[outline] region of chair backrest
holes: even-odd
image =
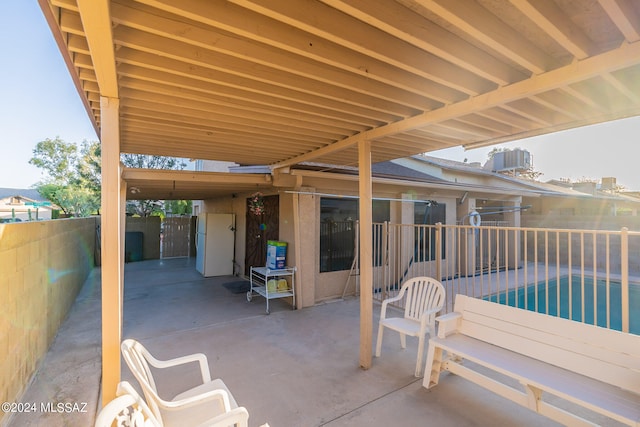
[[[150,409],[131,385],[128,382],[124,381],[118,384],[117,397],[106,405],[98,414],[94,426],[97,427],[110,427],[115,424],[117,427],[121,426],[136,427],[161,427],[160,423],[155,417]]]
[[[444,306],[445,300],[445,290],[443,285],[435,279],[428,277],[416,277],[406,280],[401,289],[400,294],[406,294],[404,317],[419,321],[423,313],[428,309],[437,308],[430,316],[428,320],[428,324],[434,323],[436,314]]]
[[[121,349],[123,358],[142,388],[147,401],[156,418],[162,423],[161,413],[159,408],[157,402],[162,400],[158,394],[155,382],[149,365],[147,360],[152,357],[143,345],[135,340],[131,339],[125,339],[121,345]]]

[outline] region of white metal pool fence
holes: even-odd
[[[461,225],[431,225],[391,224],[387,222],[374,224],[373,231],[374,298],[379,301],[395,294],[406,278],[421,276],[440,278],[448,292],[444,313],[453,310],[454,296],[459,293],[471,296],[507,301],[507,294],[527,294],[531,287],[546,289],[547,296],[553,292],[560,296],[560,286],[549,288],[550,283],[560,283],[562,278],[571,275],[579,277],[582,292],[577,302],[569,298],[569,312],[581,313],[576,320],[586,321],[591,315],[588,311],[593,310],[593,321],[609,328],[611,315],[608,308],[603,315],[595,312],[599,298],[612,312],[621,313],[621,331],[629,332],[630,277],[640,277],[640,232],[631,232],[624,228],[619,231],[609,231],[510,227],[499,225],[483,225],[478,227]],[[620,284],[620,300],[611,298],[611,283]],[[585,286],[595,286],[598,282],[605,284],[605,295],[593,289],[585,293]],[[584,301],[587,296],[595,301]]]

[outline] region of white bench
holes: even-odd
[[[427,389],[437,385],[441,371],[447,371],[465,378],[502,396],[566,425],[596,425],[587,420],[542,400],[543,393],[549,393],[631,426],[640,426],[640,335],[629,334],[464,296],[456,295],[454,312],[438,317],[438,336],[430,338],[423,384]],[[462,365],[465,359],[517,380],[523,387],[508,385],[508,378],[503,381],[489,377],[470,366]]]

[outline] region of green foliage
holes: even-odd
[[[100,143],[84,141],[79,148],[76,143],[68,143],[57,137],[53,139],[46,139],[38,143],[29,162],[45,171],[48,175],[37,186],[39,193],[44,197],[59,206],[65,214],[78,217],[87,216],[99,211],[100,205]]]
[[[144,217],[153,216],[160,216],[164,215],[162,202],[155,200],[128,200],[126,206],[126,211],[128,215]]]
[[[163,169],[180,170],[184,169],[187,165],[182,159],[171,157],[123,153],[121,156],[121,162],[127,167],[132,168],[155,169]],[[126,208],[127,214],[144,217],[153,216],[160,216],[164,219],[165,211],[175,213],[173,202],[181,202],[179,201],[168,201],[163,204],[160,200],[128,200]],[[188,201],[190,207],[191,201]],[[187,200],[182,202],[187,203]]]
[[[65,214],[79,217],[99,213],[101,198],[101,144],[96,141],[83,141],[81,145],[66,142],[58,137],[52,139],[48,138],[38,143],[29,162],[46,172],[46,178],[38,184],[37,188],[42,196],[59,206]],[[148,200],[142,201],[134,200],[127,203],[126,209],[128,214],[141,216],[164,215],[165,208],[176,214],[191,213],[191,201],[171,201],[167,207],[157,200]],[[153,169],[184,169],[187,165],[182,159],[160,156],[132,154],[121,154],[121,161],[126,167]]]
[[[64,186],[56,184],[40,184],[37,188],[38,192],[46,199],[52,202],[60,207],[64,211],[62,212],[69,213],[65,209],[64,205],[59,199],[57,193],[65,188]]]
[[[64,205],[75,217],[86,217],[96,212],[100,205],[100,201],[99,197],[94,190],[84,187],[67,186],[56,192],[56,196],[61,206]]]
[[[101,186],[101,144],[97,141],[90,142],[84,141],[81,147],[80,152],[81,155],[77,165],[77,170],[78,174],[77,178],[82,186],[97,192],[98,197],[100,196]]]
[[[182,159],[171,157],[152,155],[122,153],[121,156],[121,162],[127,167],[133,168],[156,169],[182,170],[187,166]]]
[[[165,212],[170,213],[174,215],[192,215],[192,200],[167,200],[164,204]]]
[[[489,160],[493,158],[498,152],[508,151],[510,149],[505,148],[501,148],[495,147],[487,154],[487,159]]]
[[[63,185],[70,183],[75,176],[77,160],[77,145],[72,143],[67,143],[58,137],[54,139],[47,138],[43,141],[38,142],[36,147],[33,151],[33,156],[28,162],[39,168],[44,169],[48,174],[49,178],[47,182]]]

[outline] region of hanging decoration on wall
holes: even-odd
[[[265,211],[264,204],[264,197],[261,192],[257,192],[252,194],[248,200],[249,205],[249,209],[252,214],[258,216],[262,215]]]

